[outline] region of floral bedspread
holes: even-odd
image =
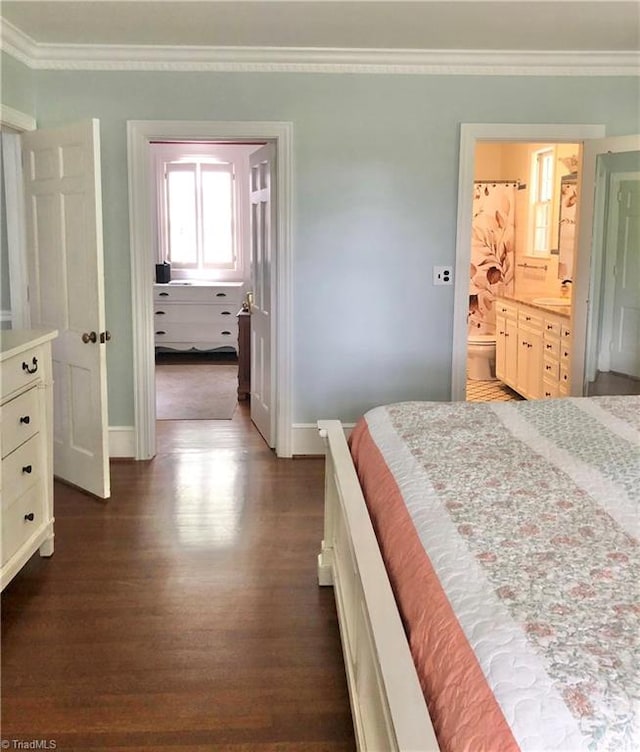
[[[374,409],[354,429],[351,440],[352,452],[385,558],[442,750],[608,751],[640,750],[640,397],[600,397],[506,403],[401,403]],[[370,472],[364,456],[380,452],[378,467]],[[400,497],[404,509],[394,507]]]

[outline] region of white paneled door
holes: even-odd
[[[107,401],[106,344],[110,336],[105,327],[99,124],[96,119],[60,128],[33,131],[23,134],[23,149],[31,326],[55,327],[60,334],[53,344],[54,374],[54,472],[56,476],[102,498],[110,496]]]
[[[275,329],[274,313],[275,279],[273,260],[276,247],[275,175],[275,148],[273,144],[267,144],[250,155],[251,252],[251,276],[253,291],[251,310],[251,419],[270,447],[275,447],[275,369],[273,344]]]
[[[613,334],[611,342],[611,370],[640,379],[640,179],[633,175],[633,179],[619,180],[617,194],[611,198],[617,203],[617,223],[614,229],[616,253],[614,276],[615,280],[613,306]]]

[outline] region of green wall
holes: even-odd
[[[37,121],[42,127],[94,116],[101,120],[103,197],[107,324],[114,337],[109,349],[110,424],[131,425],[133,421],[131,297],[127,181],[126,124],[127,119],[292,121],[294,129],[294,224],[293,233],[294,297],[294,422],[310,422],[322,416],[351,420],[376,403],[407,399],[447,399],[449,394],[454,287],[432,287],[431,266],[454,263],[455,249],[459,130],[460,122],[604,123],[610,136],[638,131],[639,93],[636,78],[566,78],[335,74],[123,72],[42,71],[33,73]]]

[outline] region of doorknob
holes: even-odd
[[[100,336],[100,342],[103,343],[110,341],[112,337],[111,333],[107,330],[106,331],[101,333]]]
[[[96,343],[97,341],[97,335],[95,331],[91,331],[93,332],[87,333],[86,332],[82,334],[82,339],[83,343],[87,344],[91,342],[92,343]]]

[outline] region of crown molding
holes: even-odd
[[[238,47],[103,45],[75,45],[39,44],[10,23],[4,21],[0,27],[0,49],[33,70],[150,71],[269,72],[462,75],[541,76],[640,76],[640,52],[606,52],[485,50],[422,50]]]

